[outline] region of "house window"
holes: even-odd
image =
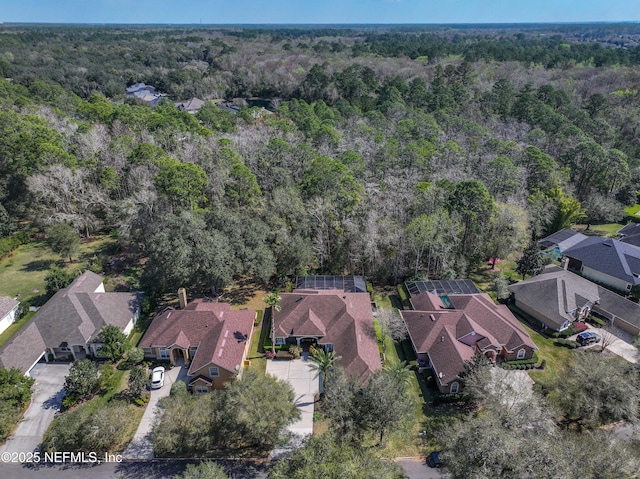
[[[195,392],[198,393],[206,393],[208,392],[208,388],[205,386],[199,385],[195,387]]]
[[[284,345],[285,343],[285,338],[280,337],[276,337],[275,342],[276,345]]]
[[[525,357],[526,352],[525,349],[520,349],[517,354],[517,359],[524,359]]]
[[[209,376],[212,377],[219,377],[219,368],[217,367],[210,367],[209,370]]]
[[[450,386],[450,393],[453,394],[457,394],[459,391],[459,383],[455,382],[453,382]]]
[[[325,348],[326,352],[332,352],[334,350],[333,345],[332,343],[329,343],[325,345]]]
[[[163,359],[168,359],[169,357],[169,351],[165,348],[161,348],[160,351],[160,358]]]

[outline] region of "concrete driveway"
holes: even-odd
[[[149,435],[151,431],[154,419],[156,414],[158,401],[162,398],[169,396],[172,384],[178,380],[187,381],[187,368],[180,366],[176,366],[165,372],[165,378],[163,387],[156,389],[152,389],[150,393],[150,399],[135,435],[133,439],[123,453],[123,458],[131,460],[140,459],[154,459],[153,449]]]
[[[63,387],[71,365],[70,363],[39,363],[31,370],[30,374],[35,380],[34,390],[31,403],[17,429],[5,444],[0,448],[0,452],[32,452],[38,448],[47,429],[61,406],[61,401],[65,394]]]
[[[313,419],[315,396],[319,391],[320,379],[316,377],[316,372],[310,368],[311,364],[306,357],[302,359],[290,360],[267,360],[266,373],[279,379],[289,382],[295,393],[295,402],[301,413],[301,418],[287,428],[292,436],[290,443],[285,447],[275,449],[271,455],[272,460],[285,456],[294,449],[301,446],[305,437],[312,435],[313,431]]]
[[[604,330],[601,328],[595,328],[590,325],[587,325],[588,331],[592,331],[599,335],[602,339],[603,334],[613,334],[617,339],[607,346],[607,350],[619,356],[632,363],[636,363],[638,360],[638,349],[632,344],[634,339],[632,335],[615,327],[609,330]],[[601,341],[592,345],[584,347],[584,349],[590,348],[602,345]],[[577,334],[567,339],[576,340]]]

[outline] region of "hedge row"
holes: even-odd
[[[531,359],[519,360],[506,361],[504,364],[515,366],[522,365],[537,364],[538,362],[538,357],[537,352],[534,352],[534,354]]]
[[[18,232],[6,237],[0,239],[0,258],[5,257],[21,245],[27,243],[29,240],[29,235],[25,232]]]
[[[409,301],[409,298],[403,284],[399,284],[397,285],[397,289],[398,295],[399,295],[402,302],[404,303]]]
[[[580,345],[577,341],[562,339],[557,339],[554,343],[555,345],[560,346],[566,347],[570,349],[574,349],[580,347]]]
[[[508,370],[528,370],[533,369],[537,366],[536,365],[535,363],[521,364],[513,364],[503,363],[502,368]]]

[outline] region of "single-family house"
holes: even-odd
[[[300,346],[306,351],[312,346],[321,347],[327,352],[334,351],[340,358],[336,364],[344,369],[348,376],[354,376],[365,382],[372,373],[381,368],[381,362],[373,319],[371,300],[362,277],[354,276],[308,276],[297,278],[297,287],[292,293],[281,293],[280,310],[274,313],[273,324],[274,341],[276,345],[293,344]]]
[[[126,95],[135,95],[138,93],[147,92],[145,93],[155,94],[157,89],[153,86],[143,83],[136,83],[126,88]]]
[[[401,311],[401,315],[407,327],[410,339],[417,356],[419,372],[431,368],[439,392],[455,394],[463,389],[463,381],[460,375],[464,372],[465,362],[470,361],[475,354],[483,354],[493,362],[502,361],[531,359],[537,347],[526,331],[505,305],[496,305],[486,293],[456,294],[433,291],[418,291],[409,298],[414,309]],[[408,291],[416,291],[415,285],[407,284]]]
[[[105,325],[116,325],[125,335],[130,333],[139,316],[140,297],[138,293],[105,292],[103,277],[88,270],[80,276],[69,286],[60,290],[44,304],[11,341],[0,350],[0,366],[7,369],[16,367],[26,374],[43,356],[46,361],[60,359],[82,359],[89,355],[99,357],[102,344],[96,339]]]
[[[4,332],[17,318],[20,303],[16,299],[8,297],[0,297],[0,333]]]
[[[557,249],[559,256],[565,251],[575,245],[588,238],[586,235],[569,229],[562,229],[538,241],[539,247],[544,250],[553,249]]]
[[[199,112],[202,107],[206,102],[195,97],[183,102],[176,102],[175,104],[178,109],[182,111],[185,111],[191,114],[195,114]]]
[[[626,225],[617,232],[617,236],[621,242],[640,248],[640,223],[631,222]]]
[[[540,321],[548,328],[557,331],[561,331],[568,328],[572,322],[583,319],[592,312],[608,320],[617,327],[631,334],[636,335],[640,334],[640,306],[615,293],[576,274],[553,265],[549,265],[539,274],[527,280],[509,286],[515,305],[521,310]]]
[[[155,317],[139,344],[144,351],[146,358],[165,359],[174,364],[183,362],[188,365],[189,388],[195,392],[202,393],[221,388],[236,377],[240,377],[248,355],[254,328],[256,312],[249,310],[232,310],[229,304],[206,299],[197,299],[187,304],[185,296],[181,296],[181,309],[168,308]]]
[[[564,251],[564,257],[568,262],[567,266],[570,271],[576,272],[593,281],[604,284],[621,291],[630,291],[632,287],[640,283],[640,249],[614,239],[598,237],[589,237]]]

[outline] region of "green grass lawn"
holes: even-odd
[[[255,327],[248,358],[251,362],[248,368],[262,375],[266,374],[266,360],[265,354],[258,351],[260,344],[260,340],[263,326],[265,323],[262,319],[259,324]]]
[[[0,261],[0,295],[13,297],[17,297],[21,301],[32,301],[39,304],[45,300],[45,278],[50,267],[58,263],[71,272],[84,271],[93,257],[101,255],[103,250],[110,245],[115,243],[114,239],[106,235],[92,237],[90,240],[81,242],[80,250],[73,262],[61,261],[59,255],[53,254],[43,242],[34,242],[20,246],[12,255]]]
[[[640,217],[636,214],[640,212],[640,204],[635,204],[635,205],[625,208],[625,211],[628,216],[632,218],[637,218],[640,223]]]
[[[534,381],[543,385],[550,383],[555,379],[559,371],[571,358],[574,351],[564,347],[554,345],[555,339],[546,337],[535,331],[524,321],[520,312],[511,308],[513,314],[521,323],[539,349],[537,353],[540,361],[546,360],[546,365],[544,370],[532,370],[528,373]]]
[[[0,348],[4,346],[27,322],[36,312],[28,312],[25,316],[12,324],[3,332],[0,335]]]

